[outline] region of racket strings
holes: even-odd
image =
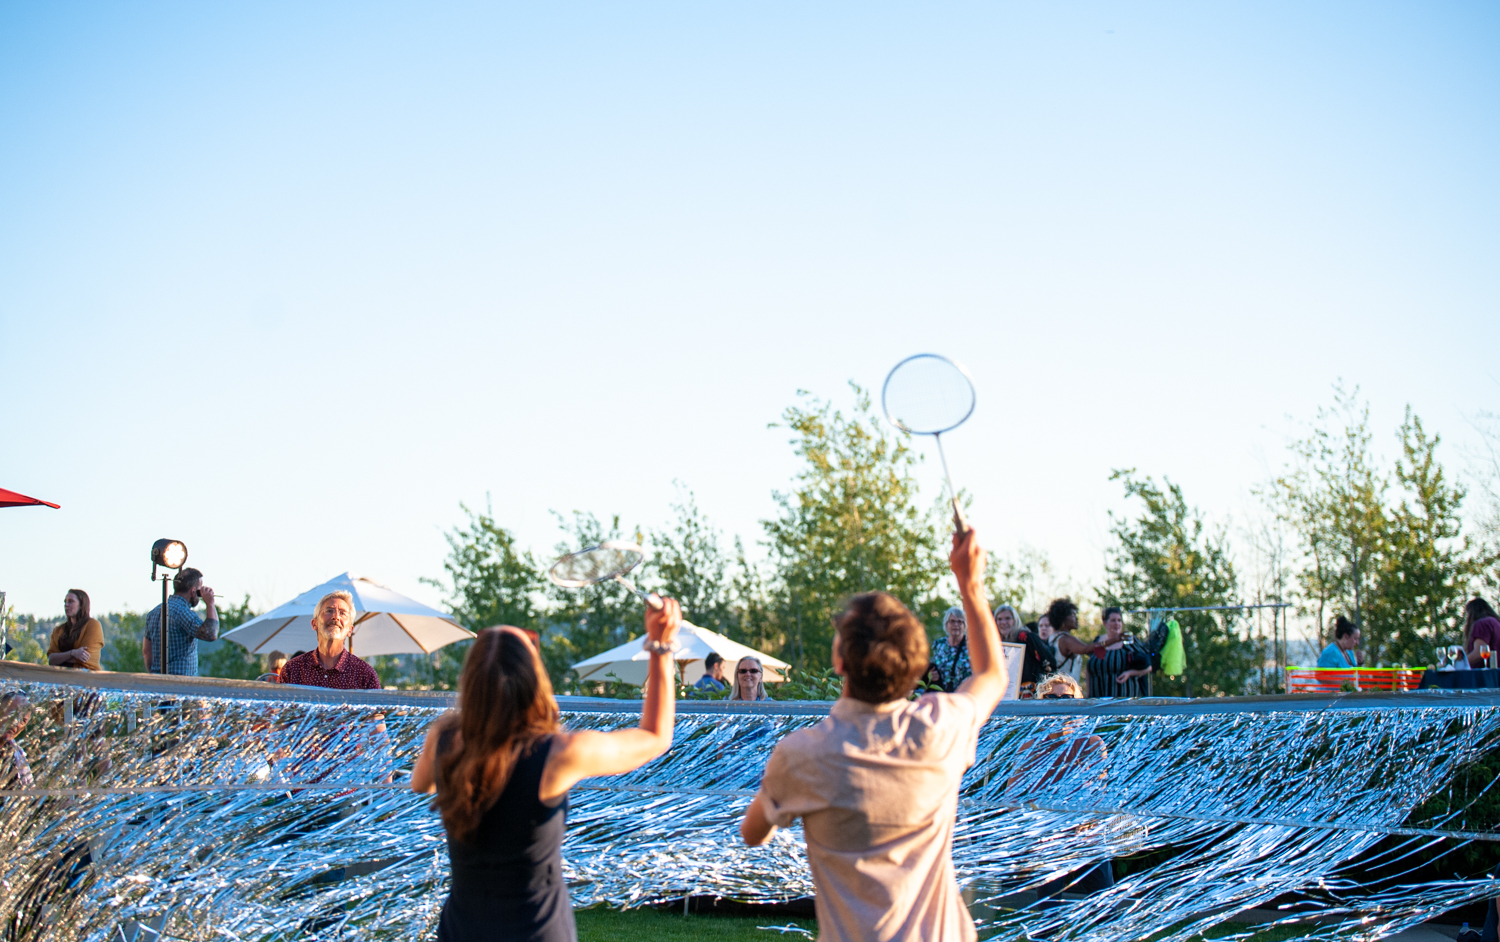
[[[920,355],[904,361],[892,370],[886,381],[882,396],[885,409],[892,422],[906,431],[918,434],[936,434],[950,430],[963,422],[972,413],[975,403],[975,395],[972,383],[960,367],[945,358],[934,355]]]
[[[558,560],[550,570],[549,575],[555,583],[568,587],[579,587],[596,583],[630,571],[642,559],[642,554],[629,550],[601,547],[597,547],[566,556]]]

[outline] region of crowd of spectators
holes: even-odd
[[[268,655],[269,670],[257,679],[267,682],[341,689],[380,689],[379,675],[371,665],[353,654],[349,644],[354,632],[356,615],[352,593],[340,590],[323,596],[309,621],[319,641],[312,651],[297,651],[290,657],[277,650]],[[173,594],[166,600],[166,674],[198,676],[198,641],[213,642],[219,638],[219,619],[213,590],[204,583],[202,571],[185,567],[173,577]],[[64,595],[64,619],[52,630],[46,654],[50,666],[99,672],[104,642],[102,624],[91,615],[89,594],[81,589],[71,589]],[[158,605],[146,613],[141,641],[143,660],[149,673],[162,673],[162,605]],[[721,667],[713,673],[724,690]],[[195,610],[201,602],[206,608],[201,617]]]
[[[1026,624],[1013,606],[1004,603],[992,613],[1002,641],[1022,646],[1020,689],[1021,698],[1038,697],[1042,679],[1064,678],[1082,693],[1082,680],[1087,677],[1089,697],[1149,697],[1153,658],[1145,644],[1125,633],[1123,613],[1117,606],[1103,610],[1104,631],[1092,643],[1078,639],[1077,605],[1067,598],[1053,600],[1046,613]],[[966,617],[963,608],[954,607],[945,611],[943,633],[931,642],[929,666],[923,680],[926,687],[952,693],[973,673],[968,659]]]

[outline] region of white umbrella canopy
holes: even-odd
[[[704,673],[704,660],[710,653],[718,652],[731,667],[743,656],[757,657],[762,663],[767,681],[781,681],[789,664],[707,629],[683,621],[678,638],[680,648],[674,655],[686,683],[695,683]],[[644,685],[650,657],[643,649],[645,635],[573,665],[579,679],[599,682],[614,681],[637,685]]]
[[[355,629],[348,646],[352,652],[362,657],[381,655],[429,653],[457,641],[473,638],[474,634],[456,623],[451,616],[406,597],[370,579],[344,573],[249,621],[222,636],[258,655],[278,650],[288,654],[298,650],[313,650],[318,642],[310,621],[318,601],[328,593],[339,590],[348,591],[354,599]]]

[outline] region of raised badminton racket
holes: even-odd
[[[626,575],[644,560],[644,551],[639,545],[625,541],[606,541],[598,545],[565,555],[556,561],[547,573],[551,581],[562,587],[581,588],[611,580],[620,583],[642,598],[645,603],[655,610],[661,610],[664,604],[657,594],[643,592]]]
[[[937,354],[918,354],[902,360],[888,374],[882,390],[882,406],[888,420],[898,428],[909,433],[933,436],[936,441],[945,481],[953,508],[956,531],[962,533],[968,529],[951,478],[941,442],[941,435],[961,425],[973,412],[976,402],[974,386],[966,370],[951,359]]]

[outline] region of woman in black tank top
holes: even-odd
[[[438,937],[443,942],[483,940],[574,942],[576,933],[567,887],[561,872],[561,846],[565,831],[568,790],[582,778],[628,772],[663,754],[670,745],[675,711],[671,649],[682,617],[677,602],[664,598],[662,611],[646,610],[646,648],[652,654],[639,727],[611,732],[563,730],[547,675],[531,639],[521,630],[506,626],[480,631],[466,658],[459,684],[459,706],[432,724],[410,781],[414,791],[432,793],[448,834],[451,871],[450,893],[441,913]]]

